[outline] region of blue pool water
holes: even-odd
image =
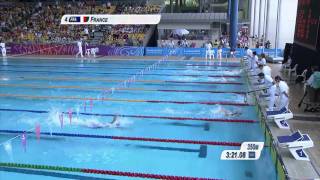
[[[96,100],[101,98],[103,91],[115,86],[156,61],[104,61],[88,62],[76,60],[55,60],[9,59],[0,65],[0,130],[32,130],[38,122],[41,126],[41,132],[74,133],[93,135],[100,135],[151,138],[201,141],[235,142],[240,143],[244,141],[265,141],[259,123],[227,122],[218,122],[203,121],[203,119],[228,120],[250,120],[259,121],[255,107],[244,102],[244,92],[248,91],[244,75],[237,63],[227,63],[220,67],[216,66],[205,66],[204,62],[184,61],[174,61],[161,65],[155,70],[148,72],[129,87],[118,90],[113,94],[107,94],[104,101]],[[0,133],[0,143],[9,142],[0,146],[0,162],[5,162],[72,167],[166,175],[242,180],[259,179],[263,180],[276,179],[276,173],[267,147],[265,147],[259,160],[255,161],[223,161],[219,159],[223,150],[239,149],[239,147],[140,141],[89,138],[81,137],[63,137],[42,135],[39,142],[34,134],[28,134],[26,151],[25,153],[19,137],[7,142],[7,140],[20,134]],[[129,177],[65,172],[40,171],[0,167],[0,179],[54,179],[58,178],[77,179],[103,178],[108,179],[129,179]],[[112,122],[113,115],[120,115],[121,128],[106,128],[92,129],[85,126],[89,123]],[[64,112],[64,125],[61,129],[59,118],[60,112]],[[238,112],[238,116],[223,114],[222,109],[234,112]],[[74,113],[70,125],[67,112],[71,108]],[[82,107],[86,101],[86,108]]]

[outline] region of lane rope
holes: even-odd
[[[123,99],[103,98],[88,98],[84,97],[66,96],[36,96],[30,95],[12,94],[0,94],[0,97],[12,97],[16,98],[35,99],[54,99],[73,100],[84,100],[103,101],[123,102],[142,103],[163,103],[182,104],[193,104],[212,105],[223,105],[242,106],[254,106],[247,103],[235,102],[214,101],[179,101],[159,100],[151,100],[131,99]]]
[[[119,140],[137,141],[158,142],[170,143],[195,144],[204,145],[225,146],[241,146],[241,143],[237,142],[231,142],[215,141],[211,141],[191,140],[171,139],[159,138],[152,138],[138,137],[118,136],[98,135],[88,134],[72,133],[68,133],[48,132],[42,132],[39,134],[44,135],[50,136],[71,137],[92,138],[104,139]],[[0,133],[19,134],[25,133],[29,134],[33,134],[35,132],[33,131],[10,130],[0,130]]]
[[[84,69],[109,69],[107,70],[114,69],[128,69],[141,70],[142,68],[129,67],[123,68],[125,67],[111,67],[113,68],[106,66],[107,67],[95,66],[89,66],[85,67],[77,66],[73,66],[57,65],[59,66],[49,65],[42,66],[40,65],[33,65],[29,66],[28,64],[13,64],[9,65],[0,65],[1,68],[1,66],[6,67],[24,67],[22,68],[28,67],[32,67],[49,68],[67,68]],[[191,69],[186,68],[170,68],[162,69],[164,68],[160,68],[156,70],[165,70],[165,71],[169,70],[173,70],[177,71],[182,70],[189,70]],[[195,68],[197,69],[193,69],[190,70],[198,71],[215,71],[213,72],[221,71],[225,71],[227,70],[215,69],[199,69]]]
[[[209,66],[224,67],[242,67],[240,65],[236,64],[232,64],[228,63],[230,64],[223,64],[219,65],[213,64],[188,64],[185,66]]]
[[[23,76],[19,77],[13,77],[16,78],[26,80],[52,80],[61,81],[59,80],[68,81],[95,81],[112,82],[123,82],[124,80],[115,79],[97,78],[86,78],[88,77],[83,78],[79,77],[81,78],[71,77],[73,78],[65,77],[46,77],[34,77],[30,76],[26,77]],[[136,82],[140,82],[157,83],[165,83],[168,81],[158,80],[136,80]],[[225,78],[225,76],[221,76],[219,77]],[[180,81],[183,82],[187,82],[185,81]],[[6,75],[5,77],[7,77]]]
[[[189,121],[187,120],[194,121],[198,121],[215,122],[219,122],[238,123],[257,123],[260,121],[245,119],[237,119],[209,118],[186,117],[163,116],[142,115],[130,115],[120,114],[122,115],[117,114],[113,114],[93,113],[89,113],[79,112],[79,115],[96,116],[114,117],[115,116],[117,115],[121,117],[141,118],[142,119],[161,119],[174,120]],[[49,113],[49,111],[41,110],[36,110],[16,109],[7,109],[1,108],[0,111],[5,111],[20,112],[39,113]],[[76,115],[77,115],[76,111],[71,114]],[[67,114],[70,112],[63,112],[61,113]]]
[[[249,92],[232,91],[228,92],[224,91],[219,91],[199,90],[185,90],[165,89],[155,89],[135,88],[118,88],[118,90],[120,90],[127,91],[125,90],[134,91],[140,91],[155,92],[159,91],[160,92],[181,92],[200,93],[221,93],[226,94],[230,93],[231,94],[239,94],[244,95]],[[27,87],[43,89],[72,89],[91,90],[106,90],[110,88],[106,87],[92,87],[70,86],[42,86],[38,85],[22,84],[0,84],[0,86],[7,87]]]
[[[106,170],[96,169],[82,168],[68,167],[58,166],[44,165],[30,164],[14,163],[10,163],[2,162],[1,161],[0,166],[4,167],[8,167],[13,168],[11,167],[17,168],[36,169],[41,170],[60,171],[76,173],[81,173],[100,174],[118,176],[133,177],[146,178],[157,179],[178,180],[220,180],[222,179],[210,178],[206,178],[192,177],[182,176],[166,175],[154,174],[146,173],[128,172],[124,171]]]
[[[41,70],[36,71],[16,70],[0,70],[0,72],[14,72],[33,73],[50,73],[73,74],[88,74],[93,75],[91,74],[104,75],[135,75],[137,74],[128,73],[104,72],[92,72],[74,71],[39,71]],[[242,76],[228,75],[205,75],[187,74],[156,74],[146,73],[143,75],[150,76],[169,76],[188,77],[227,77],[238,78]]]

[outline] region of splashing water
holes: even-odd
[[[68,111],[69,122],[71,126],[72,120],[72,110],[71,107]]]
[[[24,151],[25,153],[26,151],[27,141],[27,137],[25,133],[24,132],[21,136],[21,143],[23,147]]]
[[[127,127],[133,124],[133,121],[130,121],[128,118],[124,117],[117,117],[119,118],[120,126],[123,127]]]
[[[162,111],[163,113],[174,114],[175,112],[176,111],[170,108],[166,108]]]
[[[47,122],[46,120],[47,125],[55,127],[53,126],[58,126],[62,125],[60,123],[60,116],[61,112],[60,110],[56,108],[52,108],[49,112],[48,115]]]
[[[94,110],[93,109],[93,101],[91,97],[90,99],[90,111]]]
[[[118,117],[118,119],[119,125],[111,124],[111,120],[110,122],[105,122],[108,120],[103,120],[103,121],[97,118],[93,117],[88,117],[90,118],[81,119],[83,118],[78,118],[73,121],[73,125],[81,126],[91,128],[110,128],[123,127],[127,127],[134,123],[133,122],[124,117]]]
[[[61,128],[63,128],[64,124],[64,118],[63,113],[60,113],[59,116],[59,120]]]
[[[200,79],[196,77],[187,77],[189,76],[185,77],[184,76],[180,77],[174,78],[179,81],[195,81]]]
[[[4,81],[9,81],[10,79],[6,77],[1,77],[1,80]]]
[[[84,112],[86,112],[86,100],[84,100],[83,104]]]
[[[243,71],[239,70],[235,70],[227,71],[229,70],[223,72],[225,73],[223,74],[228,75],[238,75]]]
[[[231,117],[229,116],[233,117],[238,116],[242,114],[241,111],[242,110],[238,108],[231,110],[229,110],[224,108],[220,105],[215,105],[215,107],[211,109],[210,108],[209,115],[211,117],[216,117],[220,116],[225,117]]]
[[[11,141],[9,141],[3,144],[4,149],[10,158],[12,162],[13,160],[12,146]]]
[[[80,107],[78,106],[76,106],[76,113],[77,117],[79,117],[80,109]]]
[[[41,132],[40,134],[41,129],[40,124],[36,124],[35,129],[36,136],[37,140],[40,140],[40,136]]]
[[[181,114],[182,115],[189,114],[192,112],[186,111],[182,111],[184,110],[170,108],[166,107],[165,109],[160,112],[163,113],[172,115]]]

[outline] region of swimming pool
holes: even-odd
[[[238,63],[223,63],[222,66],[208,65],[203,62],[189,61],[171,61],[145,73],[133,83],[111,93],[106,91],[122,82],[157,61],[149,60],[142,61],[110,60],[91,62],[76,60],[43,59],[39,60],[25,59],[9,59],[0,66],[0,95],[1,105],[0,143],[4,142],[28,130],[33,131],[36,124],[41,126],[41,137],[38,141],[34,133],[27,133],[27,141],[26,152],[21,144],[20,136],[3,145],[0,149],[0,163],[11,163],[12,167],[0,167],[0,179],[20,179],[24,177],[33,179],[54,178],[85,179],[95,178],[118,179],[128,179],[140,172],[142,177],[162,177],[153,175],[181,176],[203,178],[232,179],[276,179],[276,172],[267,147],[265,147],[259,160],[255,161],[221,161],[220,157],[222,150],[239,149],[239,143],[246,141],[265,141],[259,124],[259,120],[254,106],[246,103],[244,96],[247,89],[246,81]],[[120,116],[121,128],[89,128],[87,123],[111,122],[114,116]],[[20,169],[24,165],[40,165],[30,169]],[[62,113],[64,118],[62,127],[59,117]],[[107,170],[103,171],[90,171],[86,169]],[[237,116],[226,112],[238,112]],[[73,113],[70,123],[69,111]],[[62,169],[54,169],[57,165]]]

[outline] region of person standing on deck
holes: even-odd
[[[247,58],[248,62],[248,68],[251,69],[251,59],[253,55],[253,54],[252,50],[247,47],[245,47],[245,53],[246,53],[244,57],[245,58]]]
[[[272,71],[270,67],[269,66],[260,64],[258,67],[259,67],[260,72],[257,73],[261,73],[261,72],[265,74],[265,75],[269,75],[271,78],[271,73]]]
[[[256,51],[255,51],[252,53],[253,55],[251,59],[251,63],[249,64],[251,64],[251,68],[253,71],[254,73],[257,66],[258,61],[258,57]]]
[[[261,55],[261,59],[258,61],[258,65],[263,64],[261,65],[266,65],[266,56],[263,52]]]
[[[81,58],[83,58],[83,54],[82,45],[82,41],[81,40],[77,42],[78,50],[78,54],[77,52],[76,57],[77,59],[80,54]]]
[[[1,52],[3,57],[6,57],[6,50],[5,43],[3,42],[1,43],[0,44]]]
[[[212,54],[211,56],[212,52],[212,46],[210,42],[208,41],[205,45],[205,51],[206,49],[205,56],[206,60],[208,60],[208,56],[210,60],[211,58]]]
[[[286,108],[288,109],[289,101],[289,88],[286,82],[282,80],[280,76],[276,76],[275,79],[275,83],[270,89],[270,100],[268,106],[268,110],[272,110],[271,111],[275,110],[279,110],[285,107]],[[275,103],[276,98],[276,94],[278,94],[280,98],[280,103]]]
[[[221,46],[218,46],[217,55],[217,59],[219,59],[220,63],[221,66],[222,55],[222,51],[223,53],[222,48]]]
[[[265,90],[266,94],[270,94],[270,89],[273,85],[273,81],[272,77],[268,75],[261,72],[261,73],[258,74],[259,80],[258,78],[258,83],[262,85],[265,85],[263,86],[268,89]]]

